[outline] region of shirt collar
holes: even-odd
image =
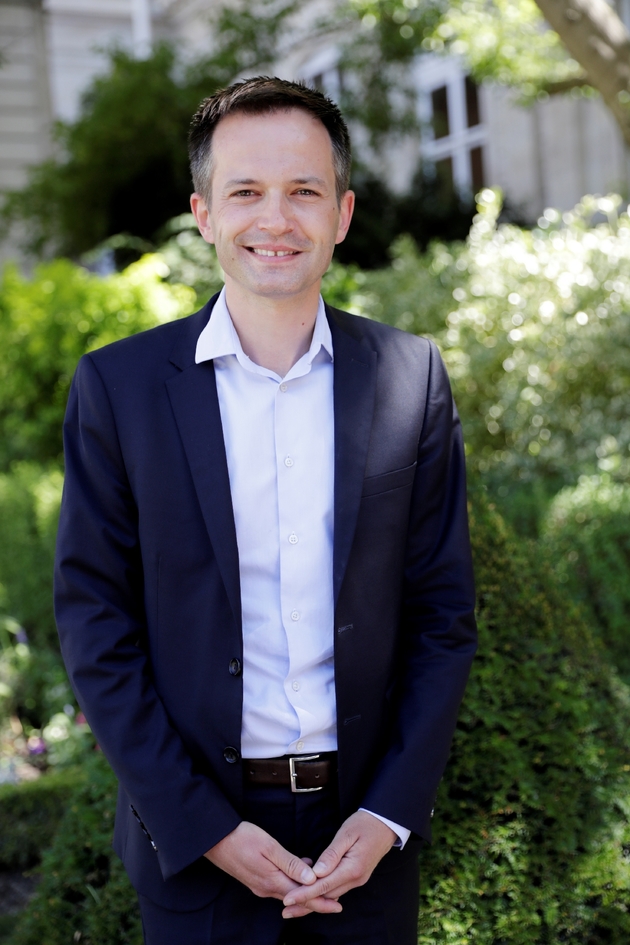
[[[226,301],[226,291],[224,286],[213,308],[208,322],[200,334],[196,345],[195,362],[198,363],[230,355],[234,355],[244,367],[249,368],[255,364],[245,354],[230,315]],[[331,331],[326,317],[323,299],[320,294],[317,314],[311,344],[307,353],[303,357],[310,366],[322,348],[333,361],[333,348]]]

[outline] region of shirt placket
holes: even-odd
[[[300,455],[296,451],[295,424],[300,422],[295,380],[282,382],[279,386],[276,397],[275,434],[280,544],[280,593],[282,620],[288,643],[289,667],[284,684],[285,693],[298,718],[299,732],[297,739],[289,746],[289,750],[300,752],[306,748],[302,737],[304,722],[305,687],[308,683],[299,669],[305,664],[301,636],[304,614],[302,601],[298,600],[299,576],[307,565],[308,536],[304,532],[304,524],[300,519],[298,496],[300,487],[304,485],[304,471],[300,465]]]

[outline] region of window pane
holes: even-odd
[[[449,201],[452,199],[454,190],[453,175],[452,158],[448,157],[436,162],[435,167],[438,191],[441,198],[445,201]]]
[[[470,76],[466,76],[465,81],[466,106],[467,110],[467,122],[469,128],[480,124],[480,117],[478,93],[478,88],[475,82]]]
[[[484,187],[483,161],[482,147],[478,147],[470,150],[471,177],[472,181],[473,191],[476,194]]]
[[[440,138],[450,135],[447,93],[446,85],[432,91],[431,96],[432,102],[433,124],[434,134],[435,138]]]

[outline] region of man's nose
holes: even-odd
[[[268,195],[261,210],[257,223],[259,229],[274,235],[278,235],[291,231],[294,225],[289,201],[282,195]]]

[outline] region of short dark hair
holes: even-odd
[[[300,82],[294,82],[274,77],[259,76],[235,83],[202,101],[192,119],[189,134],[189,152],[191,172],[195,190],[208,199],[210,194],[210,181],[212,170],[212,138],[217,125],[222,119],[231,114],[242,113],[255,115],[272,113],[296,108],[305,111],[322,122],[329,134],[332,146],[337,198],[339,203],[349,185],[351,158],[351,144],[347,126],[337,105],[320,91]]]

